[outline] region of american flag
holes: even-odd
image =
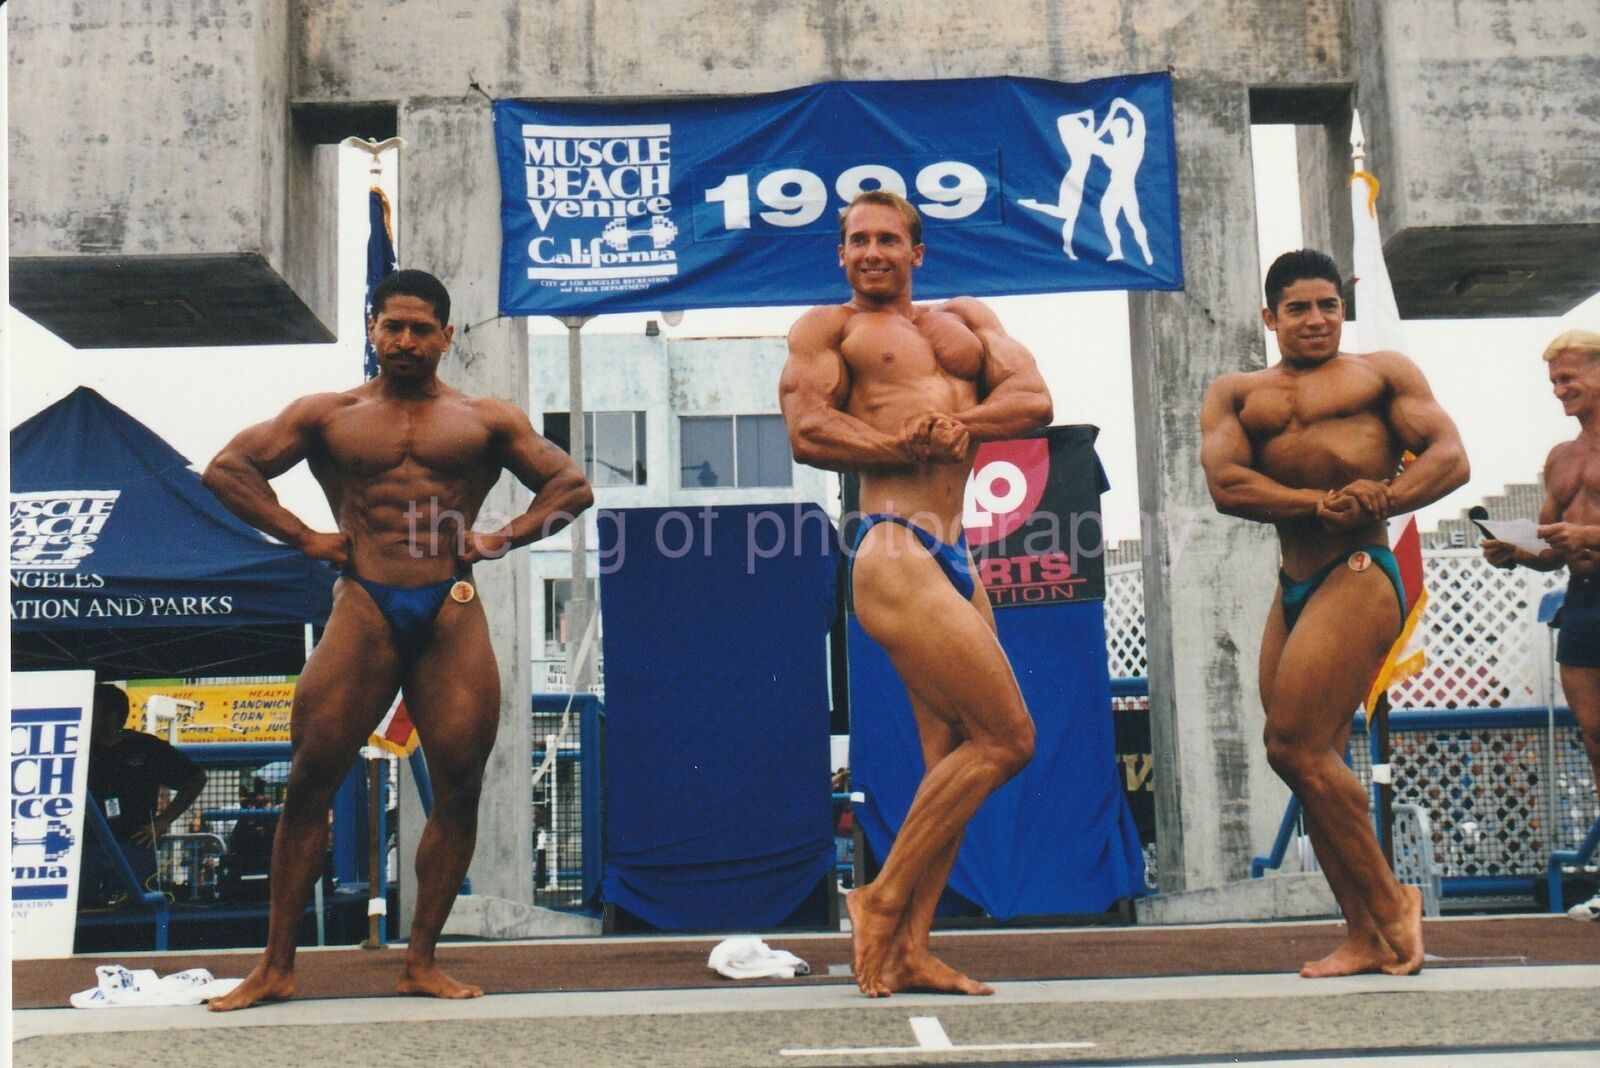
[[[414,726],[408,714],[403,698],[397,695],[389,711],[371,735],[368,744],[400,757],[408,757],[417,749],[419,742]]]
[[[390,219],[392,214],[385,194],[377,186],[369,190],[369,232],[366,279],[367,295],[364,307],[364,321],[369,321],[372,315],[371,290],[398,267]],[[369,380],[376,377],[379,371],[375,353],[369,338],[365,341],[364,379]]]

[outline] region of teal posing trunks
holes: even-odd
[[[1280,569],[1280,580],[1283,614],[1286,630],[1292,631],[1307,602],[1324,581],[1340,566],[1345,564],[1358,553],[1365,553],[1388,575],[1394,588],[1399,605],[1402,625],[1409,611],[1402,578],[1398,564],[1391,550],[1385,546],[1374,544],[1361,547],[1331,561],[1305,580],[1296,582]]]
[[[954,588],[964,599],[971,600],[976,588],[976,580],[970,566],[967,543],[963,532],[954,544],[946,544],[901,516],[885,513],[863,515],[855,540],[855,548],[859,549],[860,544],[873,526],[885,522],[901,525],[911,531],[932,556]],[[854,557],[852,553],[851,564],[853,570]]]

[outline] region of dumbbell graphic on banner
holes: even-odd
[[[677,227],[670,219],[662,215],[652,215],[648,230],[629,230],[627,220],[620,218],[614,219],[605,226],[602,232],[602,240],[612,250],[621,252],[628,250],[630,240],[635,237],[649,237],[653,249],[661,249],[670,245],[677,235]]]
[[[11,842],[13,852],[24,846],[37,845],[44,848],[44,860],[48,863],[58,860],[66,855],[72,847],[74,840],[70,827],[66,824],[56,820],[49,820],[44,836],[33,838],[25,838],[18,835],[13,828]]]

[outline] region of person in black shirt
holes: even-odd
[[[198,765],[159,737],[124,728],[130,711],[127,694],[109,683],[96,686],[89,766],[89,790],[140,883],[147,890],[156,870],[155,844],[177,818],[195,801],[209,778]],[[85,887],[103,896],[120,890],[100,849],[90,848],[85,852]],[[174,791],[169,802],[158,810],[161,787]]]

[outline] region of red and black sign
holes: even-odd
[[[963,526],[978,573],[995,609],[1013,607],[1104,600],[1104,542],[1099,499],[1107,484],[1093,446],[1099,428],[1078,425],[1048,428],[1035,436],[981,444],[966,491]],[[843,477],[845,517],[842,529],[846,545],[853,545],[859,496],[856,476],[848,474]]]
[[[1099,498],[1106,482],[1093,448],[1098,428],[1081,425],[1049,428],[1039,436],[982,444],[967,489],[964,523],[966,535],[981,578],[996,608],[1104,599],[1104,541]]]

